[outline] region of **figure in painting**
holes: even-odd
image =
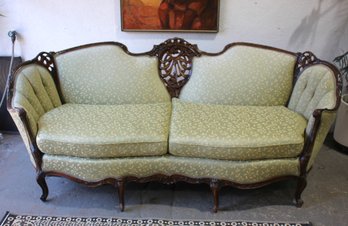
[[[218,25],[218,4],[219,0],[121,0],[122,20],[122,30],[148,30],[152,31],[161,30],[178,30],[195,31],[199,30],[210,31],[217,31]]]
[[[161,25],[162,29],[187,30],[194,30],[217,29],[216,13],[217,5],[217,0],[162,0],[159,7],[158,12]]]

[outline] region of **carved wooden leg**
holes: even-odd
[[[303,204],[303,200],[301,199],[301,195],[305,188],[307,184],[306,177],[302,176],[298,178],[297,186],[295,194],[295,201],[294,199],[296,207],[300,208]]]
[[[46,176],[44,172],[39,172],[36,179],[38,184],[41,188],[42,190],[42,194],[40,198],[42,201],[46,201],[47,200],[48,192],[48,188],[45,178]]]
[[[124,200],[124,189],[125,185],[124,187],[125,184],[123,180],[118,180],[117,183],[118,190],[119,204],[121,212],[125,211],[124,210],[124,205],[125,207]]]
[[[219,189],[220,189],[218,180],[215,180],[215,179],[210,182],[210,187],[213,193],[214,199],[214,204],[213,211],[215,214],[218,210],[219,204]]]

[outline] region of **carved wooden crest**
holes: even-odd
[[[36,64],[37,63],[42,66],[46,68],[52,75],[55,75],[56,71],[56,67],[54,61],[53,62],[53,57],[51,53],[43,52],[42,52],[38,54],[34,60],[36,60]]]
[[[328,63],[324,61],[322,61],[315,56],[312,52],[308,51],[305,52],[301,53],[298,54],[297,63],[295,70],[295,82],[297,81],[302,71],[309,66],[314,65],[319,63],[324,64],[330,67],[335,73],[335,74],[337,81],[336,86],[337,84],[337,95],[341,97],[342,91],[343,82],[341,73],[337,70],[337,68],[330,64],[326,64]]]
[[[180,93],[181,89],[186,83],[189,79],[192,73],[192,63],[193,57],[202,55],[201,54],[197,46],[198,45],[193,45],[184,40],[180,38],[172,38],[174,39],[169,39],[159,45],[154,46],[154,48],[151,52],[151,55],[156,56],[159,61],[159,74],[167,89],[172,97],[178,97]]]
[[[303,53],[300,53],[297,59],[297,64],[295,70],[295,77],[296,75],[295,81],[297,81],[298,77],[303,70],[308,66],[312,65],[319,62],[319,59],[311,52],[307,51]]]

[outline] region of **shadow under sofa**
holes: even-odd
[[[8,95],[8,109],[19,130],[37,173],[37,181],[42,189],[41,200],[45,201],[48,195],[48,188],[45,180],[46,176],[58,176],[91,186],[110,184],[118,188],[120,207],[124,211],[124,184],[131,181],[142,182],[156,181],[167,183],[182,181],[190,183],[206,183],[210,185],[214,200],[213,212],[218,210],[219,190],[223,185],[245,189],[261,187],[280,180],[295,179],[297,183],[294,199],[299,208],[303,203],[301,195],[306,186],[306,177],[313,164],[333,121],[339,104],[341,80],[338,70],[329,63],[318,59],[310,52],[296,53],[265,46],[247,43],[235,43],[227,45],[220,53],[208,53],[180,38],[173,38],[155,46],[152,50],[142,53],[130,53],[123,44],[114,42],[94,43],[57,52],[42,52],[33,60],[23,63],[12,76]]]

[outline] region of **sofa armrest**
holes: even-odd
[[[336,115],[336,110],[330,109],[332,110],[324,109],[316,109],[313,113],[313,115],[308,123],[306,130],[306,137],[308,140],[308,145],[312,145],[308,149],[304,149],[303,157],[308,159],[308,163],[306,168],[307,172],[312,166],[322,146],[334,120]]]
[[[22,108],[12,108],[8,110],[13,120],[16,125],[19,132],[30,157],[30,159],[33,165],[37,170],[41,170],[41,162],[42,154],[38,149],[35,140],[35,138],[31,132],[29,125],[27,116],[26,111]]]
[[[340,96],[340,75],[337,69],[330,64],[322,62],[308,67],[301,72],[293,90],[288,106],[288,108],[304,116],[309,121],[305,133],[305,143],[303,151],[300,157],[302,162],[304,162],[302,171],[306,171],[310,169],[326,137],[335,118],[336,110],[338,109]]]
[[[31,158],[33,164],[36,168],[40,167],[40,154],[42,154],[37,148],[35,139],[38,131],[38,121],[43,114],[61,105],[62,103],[57,90],[56,85],[49,70],[43,66],[34,62],[27,62],[18,68],[15,73],[11,78],[8,94],[7,108],[13,119],[19,131]]]

